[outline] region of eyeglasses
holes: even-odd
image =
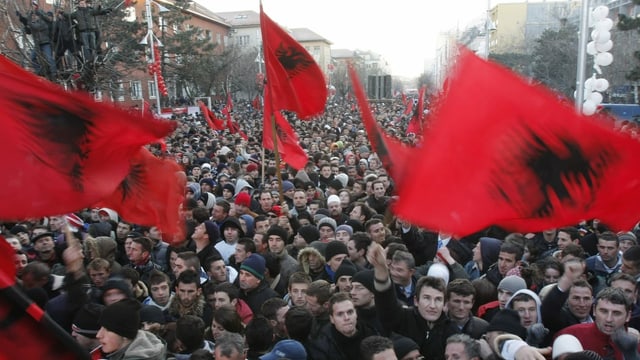
[[[274,214],[269,214],[267,215],[271,218],[277,218],[278,216]]]

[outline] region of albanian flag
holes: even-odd
[[[91,205],[113,192],[129,170],[129,159],[136,154],[141,146],[157,141],[172,133],[177,123],[154,118],[149,114],[140,115],[103,103],[96,103],[87,94],[69,92],[22,69],[4,57],[0,57],[0,119],[0,151],[3,155],[4,169],[0,197],[4,203],[0,208],[0,219],[23,219],[72,212]]]
[[[150,226],[158,226],[162,232],[172,238],[183,239],[182,235],[184,228],[179,215],[179,208],[184,199],[185,182],[177,174],[182,171],[180,167],[175,161],[157,158],[146,149],[140,148],[138,152],[130,161],[129,172],[116,189],[110,196],[105,198],[96,206],[110,208],[116,211],[124,219],[133,223]]]
[[[406,133],[421,134],[423,133],[424,113],[424,96],[426,88],[422,86],[419,91],[418,102],[413,114],[407,127]]]
[[[411,174],[398,188],[400,198],[394,209],[397,215],[425,228],[436,229],[463,236],[495,224],[511,231],[529,232],[575,224],[584,219],[597,218],[616,230],[629,230],[640,218],[640,212],[637,208],[640,194],[640,168],[636,165],[640,150],[640,142],[614,130],[612,122],[577,114],[574,108],[547,89],[531,85],[508,70],[496,64],[482,60],[466,49],[462,49],[460,58],[449,79],[447,91],[433,114],[430,129],[424,133],[424,147],[415,151],[411,158],[417,160]]]
[[[399,141],[383,132],[374,118],[369,106],[364,89],[359,80],[356,70],[350,65],[348,69],[355,95],[361,114],[366,131],[374,152],[378,155],[382,164],[396,183],[397,187],[402,185],[398,182],[406,179],[405,175],[410,159],[410,149]]]
[[[10,246],[4,237],[0,236],[0,251],[3,255],[0,259],[0,346],[1,350],[0,359],[29,359],[54,360],[90,359],[89,354],[64,330],[37,305],[27,297],[16,283],[16,268],[14,262],[14,256],[15,252]]]
[[[207,123],[211,129],[215,131],[219,130],[223,130],[225,127],[224,122],[216,117],[214,113],[200,100],[198,100],[198,104],[201,112]]]
[[[292,167],[297,170],[304,168],[308,160],[308,156],[299,144],[298,137],[289,122],[285,119],[280,111],[274,111],[271,107],[271,96],[269,88],[265,86],[264,95],[264,110],[263,114],[264,118],[263,127],[263,146],[267,149],[275,150],[274,143],[274,137],[272,121],[275,121],[277,148],[283,160]]]
[[[306,119],[322,113],[325,107],[327,96],[327,90],[324,76],[320,68],[306,49],[295,40],[265,14],[260,3],[260,21],[266,72],[267,86],[271,89],[273,102],[270,106],[275,110],[287,110],[295,112],[302,119]]]
[[[222,112],[226,117],[226,127],[231,134],[239,134],[244,140],[248,140],[248,136],[242,131],[237,123],[233,121],[231,114],[233,110],[233,105],[230,93],[228,93],[227,102],[224,108],[223,108]]]

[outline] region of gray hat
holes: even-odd
[[[499,290],[505,290],[513,294],[520,290],[527,288],[526,283],[524,279],[518,276],[514,275],[510,275],[501,280],[497,288]]]
[[[331,227],[335,232],[337,226],[335,225],[337,225],[335,220],[329,217],[324,217],[317,222],[317,228],[319,229],[323,226],[327,226]]]

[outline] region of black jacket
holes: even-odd
[[[580,323],[580,320],[573,315],[564,305],[569,295],[569,291],[563,292],[559,290],[557,286],[554,286],[543,299],[541,307],[541,315],[543,324],[549,331],[551,336],[566,327]]]
[[[263,280],[257,288],[252,290],[248,292],[242,291],[241,295],[241,299],[245,301],[249,306],[253,312],[254,316],[261,315],[261,307],[263,303],[267,300],[271,298],[280,298],[279,294],[269,287],[266,281]]]
[[[364,338],[374,335],[378,335],[376,331],[360,322],[357,323],[357,331],[355,335],[351,337],[347,337],[337,331],[333,325],[329,323],[324,326],[318,337],[310,342],[308,352],[308,359],[315,360],[356,360],[361,358],[360,344]]]

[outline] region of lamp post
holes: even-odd
[[[162,42],[158,39],[153,32],[153,21],[152,17],[151,6],[152,0],[146,0],[145,5],[146,18],[147,26],[147,33],[141,42],[141,44],[145,45],[149,45],[151,58],[151,64],[155,64],[155,55],[154,46],[156,42],[159,47],[163,46]],[[159,91],[158,82],[158,73],[154,71],[153,75],[154,79],[154,85],[156,96],[156,100],[157,112],[159,116],[161,113],[161,96]],[[155,4],[159,7],[159,13],[165,12],[170,10],[159,4]]]
[[[586,57],[586,48],[588,39],[589,5],[589,0],[582,0],[582,8],[580,26],[580,32],[578,52],[577,70],[576,79],[576,88],[575,107],[578,112],[582,112],[582,108],[584,100],[584,87],[585,79]]]

